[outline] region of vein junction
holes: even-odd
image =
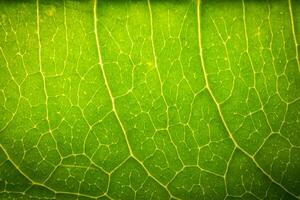
[[[67,2],[47,3],[42,0],[36,0],[36,4],[16,2],[9,4],[1,1],[0,58],[0,173],[0,198],[18,198],[22,197],[52,199],[79,198],[96,199],[100,198],[119,199],[198,199],[253,198],[259,199],[278,198],[299,198],[299,169],[300,143],[298,131],[300,126],[299,109],[299,50],[297,26],[297,12],[300,8],[290,0],[283,2],[263,2],[258,4],[244,0],[232,2],[221,2],[217,5],[215,1],[159,2],[149,0],[141,2],[109,2],[98,0],[91,2]]]

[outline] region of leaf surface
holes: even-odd
[[[300,199],[300,46],[300,4],[298,0],[259,1],[251,0],[179,0],[129,0],[91,1],[1,0],[0,5],[0,191],[0,199]]]

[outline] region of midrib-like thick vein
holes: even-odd
[[[40,16],[39,5],[39,0],[36,0],[36,27],[38,43],[38,60],[39,68],[43,81],[43,88],[46,100],[45,107],[46,105],[46,118],[48,126],[48,130],[51,136],[55,143],[57,151],[58,149],[57,142],[54,137],[50,126],[49,120],[48,103],[48,99],[46,86],[46,82],[42,67],[42,55],[41,51],[42,49],[41,45],[40,30],[40,21],[39,14]],[[104,196],[108,194],[104,194],[102,195],[95,197],[97,196],[92,196],[80,193],[62,191],[58,191],[49,186],[48,186],[43,182],[37,182],[34,180],[24,172],[23,171],[14,161],[9,155],[9,154],[3,146],[1,143],[0,146],[8,160],[20,174],[28,180],[32,185],[27,188],[28,191],[32,186],[36,185],[45,188],[54,193],[54,197],[58,194],[62,194],[73,195],[79,197],[83,197],[87,198],[96,199]],[[47,179],[46,180],[50,178],[52,173],[51,173]],[[60,151],[59,154],[61,156]],[[19,106],[19,101],[18,104]]]
[[[113,111],[124,134],[125,139],[129,150],[130,154],[132,154],[132,150],[129,144],[126,132],[124,127],[120,119],[115,107],[115,101],[113,96],[109,84],[108,86],[108,82],[107,78],[103,64],[101,52],[99,43],[99,39],[97,27],[97,20],[98,22],[97,15],[97,0],[94,0],[93,14],[94,20],[94,30],[96,43],[98,56],[98,63],[101,69],[101,71],[105,86],[107,89],[112,105],[112,111]]]
[[[101,71],[105,86],[108,92],[111,102],[112,106],[112,110],[115,115],[123,133],[125,138],[130,155],[133,155],[131,146],[130,146],[129,142],[124,125],[123,124],[120,119],[119,115],[116,109],[115,102],[115,100],[112,94],[112,92],[110,86],[109,86],[106,74],[103,63],[102,58],[99,40],[97,24],[98,19],[97,16],[97,0],[94,0],[93,14],[94,20],[94,30],[96,43],[98,56],[98,63],[100,67]]]
[[[225,120],[221,110],[220,105],[217,101],[210,87],[205,66],[203,52],[202,44],[201,27],[201,15],[200,11],[201,7],[201,0],[197,0],[197,18],[198,42],[200,59],[200,63],[203,73],[207,90],[217,108],[219,115],[224,126],[229,136],[233,142],[236,148],[237,148],[253,161],[253,162],[260,171],[266,176],[275,184],[294,197],[298,199],[300,197],[298,197],[287,189],[281,184],[272,178],[257,162],[253,156],[246,151],[238,144],[230,130]],[[230,162],[230,161],[231,160],[227,161]]]
[[[131,157],[139,163],[146,172],[149,177],[150,177],[161,186],[165,189],[170,197],[174,199],[178,199],[177,197],[173,196],[165,185],[164,185],[152,175],[149,171],[139,159],[134,155],[130,144],[127,135],[127,133],[123,124],[116,109],[114,97],[113,97],[110,86],[109,86],[108,82],[103,63],[102,58],[99,40],[97,24],[98,19],[97,16],[97,1],[99,0],[94,0],[93,17],[94,15],[94,27],[95,37],[98,55],[98,63],[101,69],[102,76],[104,80],[105,84],[106,87],[109,94],[112,105],[112,109],[115,115],[122,130],[128,149]]]
[[[299,73],[300,71],[300,63],[299,59],[300,59],[299,55],[298,46],[299,45],[297,39],[296,35],[296,31],[294,23],[294,18],[292,6],[292,2],[291,1],[293,0],[288,0],[289,10],[291,23],[293,36],[294,41],[295,45],[296,55],[296,60],[298,67]]]
[[[299,198],[296,196],[279,183],[274,180],[268,173],[264,171],[256,161],[253,156],[248,153],[243,149],[238,144],[230,131],[228,127],[221,111],[220,105],[217,101],[212,92],[209,85],[207,74],[205,68],[203,56],[203,51],[201,43],[201,34],[200,27],[201,23],[200,19],[200,12],[201,0],[197,0],[198,38],[200,57],[201,65],[206,83],[206,87],[215,104],[217,108],[223,124],[228,132],[229,136],[237,148],[250,158],[255,164],[271,181],[279,186],[291,195],[297,198]],[[154,179],[157,183],[166,189],[170,196],[176,198],[172,196],[166,186],[161,183],[155,177],[154,178],[140,160],[138,160],[134,155],[128,139],[126,131],[116,109],[115,101],[108,83],[107,78],[103,64],[101,55],[100,46],[97,27],[97,0],[94,0],[94,27],[99,63],[104,81],[110,97],[112,105],[112,109],[116,117],[124,135],[129,151],[131,157],[133,157],[144,169],[150,177]],[[9,156],[9,155],[1,144],[0,145],[8,159],[20,173],[30,181],[34,185],[38,185],[46,188],[56,193],[72,194],[74,195],[92,198],[96,198],[95,197],[78,193],[64,192],[54,190],[50,187],[41,183],[36,182],[24,173],[19,167]],[[296,59],[300,71],[299,60],[299,54],[297,46],[298,45],[295,31],[293,14],[292,11],[291,0],[289,0],[289,6],[294,40],[296,48]],[[42,76],[44,85],[45,98],[48,98],[46,89],[45,80],[42,69],[41,46],[39,28],[39,19],[37,19],[38,37],[39,43],[39,62],[40,72]],[[48,118],[48,112],[47,99],[46,104],[47,120]],[[37,1],[37,18],[39,15],[38,4],[38,0]],[[49,132],[51,128],[49,123]]]

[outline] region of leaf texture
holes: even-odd
[[[300,46],[300,2],[296,0],[259,1],[255,0],[87,0],[57,0],[53,1],[39,0],[0,0],[0,199],[226,199],[300,199]]]

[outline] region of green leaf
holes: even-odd
[[[300,45],[300,4],[298,0],[260,1],[256,0],[97,0],[90,1],[62,0],[0,0],[0,199],[230,199],[300,199]]]

